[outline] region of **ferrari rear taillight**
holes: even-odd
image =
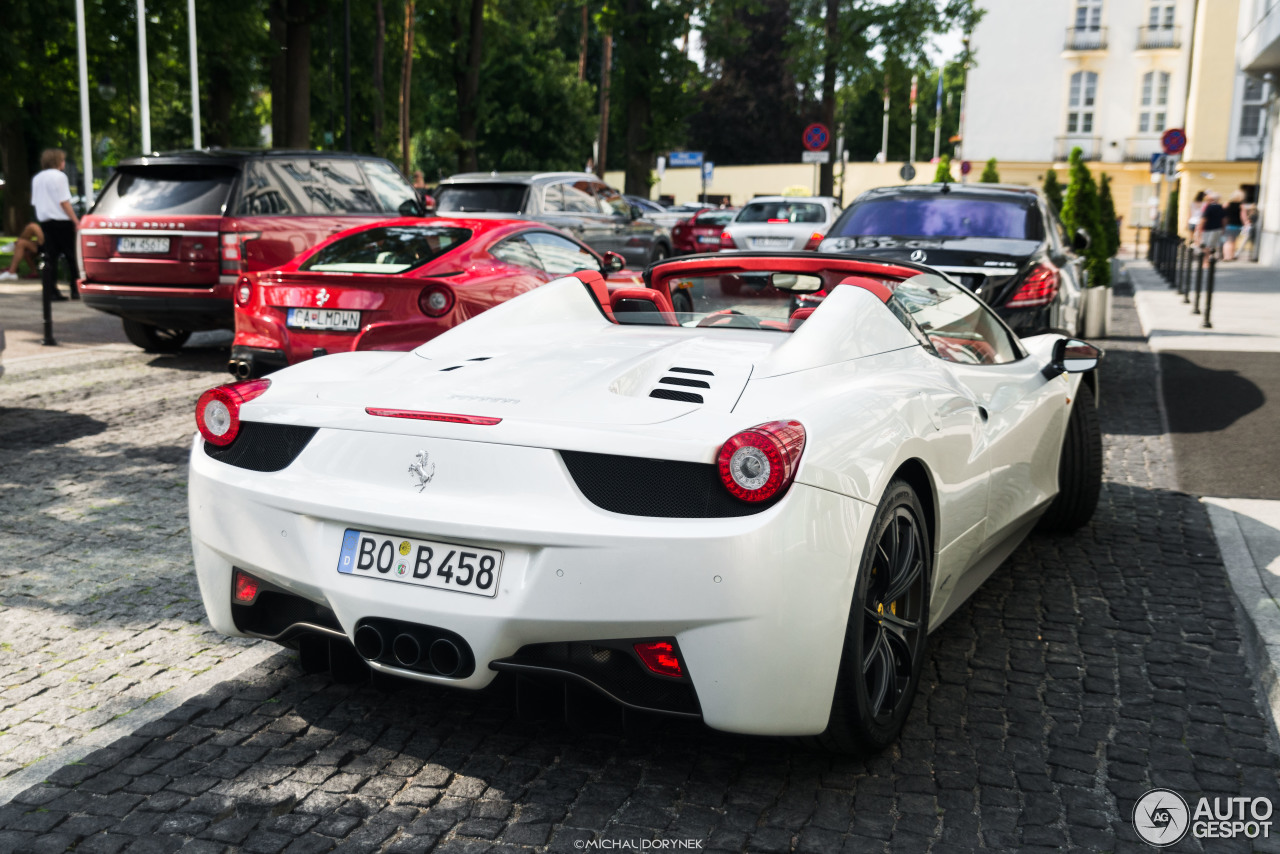
[[[249,381],[219,386],[203,393],[198,400],[196,410],[197,427],[206,441],[217,446],[228,446],[237,437],[240,427],[240,409],[243,404],[258,397],[267,391],[271,383],[270,379],[258,379]]]
[[[1043,265],[1038,265],[1031,270],[1019,288],[1004,306],[1008,308],[1029,308],[1049,305],[1055,298],[1059,288],[1059,274],[1056,269]]]
[[[718,457],[718,473],[727,490],[738,499],[753,503],[769,500],[783,493],[793,480],[805,445],[806,435],[802,425],[795,421],[774,421],[745,430],[730,438],[722,447]]]
[[[260,581],[239,569],[235,569],[233,575],[233,599],[236,604],[247,605],[253,604],[258,594],[260,587]]]
[[[720,237],[720,249],[736,249],[737,247],[735,242],[729,232],[723,231]]]
[[[245,245],[248,241],[256,239],[262,235],[258,232],[221,233],[220,240],[221,274],[226,275],[236,275],[248,270],[247,263]]]
[[[252,296],[252,284],[250,279],[246,276],[242,276],[238,282],[235,294],[235,305],[242,307],[247,306]]]
[[[804,250],[809,251],[816,251],[824,238],[824,235],[820,232],[814,231],[804,247]]]
[[[683,668],[672,643],[665,641],[643,642],[634,644],[635,651],[647,668],[654,673],[678,678],[683,677]]]
[[[444,285],[429,285],[421,291],[417,300],[421,311],[429,317],[438,318],[448,313],[454,307],[455,299],[452,289]]]

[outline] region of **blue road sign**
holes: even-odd
[[[666,165],[673,168],[686,167],[699,167],[703,165],[704,159],[704,153],[700,151],[671,151]]]
[[[1165,163],[1167,155],[1160,153],[1151,153],[1150,171],[1153,175],[1165,171]]]
[[[712,181],[714,170],[714,163],[710,161],[706,161],[702,163],[702,180],[704,184],[708,184]]]

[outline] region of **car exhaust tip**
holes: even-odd
[[[382,656],[385,645],[381,632],[369,625],[364,625],[357,629],[354,636],[354,646],[361,657],[367,660],[376,660]]]
[[[463,658],[462,654],[458,647],[453,641],[443,638],[439,638],[432,643],[429,649],[429,662],[440,676],[453,676],[461,669]]]
[[[401,633],[393,640],[392,649],[394,657],[398,663],[406,667],[417,665],[421,658],[421,646],[415,637],[407,633]]]
[[[250,362],[242,360],[237,364],[236,371],[237,376],[242,379],[249,379],[252,373],[252,366]]]

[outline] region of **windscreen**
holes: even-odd
[[[109,183],[93,209],[93,214],[105,216],[158,215],[189,216],[198,215],[221,216],[238,170],[228,167],[155,165],[121,167],[115,180]]]
[[[822,223],[826,221],[826,214],[823,205],[812,203],[778,201],[754,202],[744,207],[735,221],[739,223]]]
[[[732,221],[736,215],[737,211],[716,211],[698,215],[694,221],[694,225],[700,227],[722,227]]]
[[[792,332],[792,315],[805,305],[803,293],[793,293],[782,288],[795,286],[800,278],[819,280],[810,274],[793,274],[781,272],[752,271],[677,278],[668,282],[676,315],[650,310],[614,311],[619,323],[650,325],[678,325],[691,328],[756,329],[778,332]]]
[[[424,225],[371,228],[344,237],[320,249],[300,265],[299,270],[319,272],[364,273],[394,275],[417,268],[439,257],[470,239],[472,231],[462,228]]]
[[[435,196],[437,213],[456,212],[460,213],[475,212],[522,213],[528,188],[525,184],[484,183],[470,184],[443,184],[438,187]]]
[[[1034,204],[1027,200],[980,198],[952,193],[926,197],[901,196],[893,198],[874,199],[854,204],[832,228],[827,237],[878,236],[946,238],[969,238],[1040,239],[1039,217]]]

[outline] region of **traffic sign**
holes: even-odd
[[[830,151],[819,151],[809,150],[802,152],[802,163],[809,163],[824,164],[830,161]]]
[[[1167,155],[1158,153],[1153,153],[1150,157],[1150,173],[1155,174],[1164,172]]]
[[[960,167],[960,171],[962,175],[968,175],[972,169],[972,165],[970,161],[965,160],[961,163]]]
[[[669,156],[667,165],[672,168],[685,167],[700,167],[703,163],[704,153],[700,151],[672,151]]]
[[[830,140],[830,131],[823,123],[812,123],[804,129],[802,140],[806,151],[821,151],[827,148]]]
[[[912,164],[908,162],[903,164],[899,171],[900,178],[904,181],[910,182],[917,175],[916,170]]]
[[[1179,154],[1185,149],[1187,142],[1185,131],[1179,128],[1175,128],[1164,131],[1161,140],[1163,151],[1167,154]]]
[[[714,162],[706,161],[701,164],[702,176],[702,181],[705,185],[711,183],[714,172]]]

